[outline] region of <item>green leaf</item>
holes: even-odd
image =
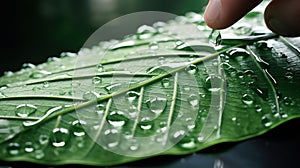
[[[73,164],[96,165],[116,165],[158,155],[178,155],[192,153],[219,143],[238,141],[260,135],[289,120],[300,117],[300,95],[298,87],[300,80],[300,39],[279,37],[262,29],[262,13],[255,11],[234,26],[222,32],[222,41],[220,46],[215,46],[209,41],[210,30],[204,23],[199,14],[190,13],[183,17],[178,17],[160,27],[142,27],[153,31],[141,38],[142,32],[120,41],[103,42],[90,49],[82,49],[78,54],[64,53],[62,57],[49,59],[46,63],[36,66],[30,65],[18,72],[8,73],[0,79],[0,141],[1,145],[0,158],[7,161],[25,161],[50,165]],[[220,40],[218,34],[212,34],[216,41]]]

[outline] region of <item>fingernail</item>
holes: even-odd
[[[283,35],[287,35],[289,34],[289,30],[288,30],[286,25],[279,20],[275,18],[271,18],[269,21],[269,23],[270,29],[276,33],[283,34]]]
[[[221,12],[222,7],[221,2],[221,0],[210,0],[205,12],[205,16],[207,21],[212,22],[214,22],[219,16]]]

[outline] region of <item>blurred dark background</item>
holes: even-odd
[[[173,13],[179,15],[184,14],[189,11],[200,12],[208,0],[71,0],[16,0],[14,1],[5,1],[1,2],[0,9],[1,24],[0,33],[1,49],[0,74],[2,75],[4,71],[15,71],[20,69],[23,64],[28,62],[38,64],[46,61],[48,57],[57,56],[64,51],[77,52],[82,46],[89,36],[102,25],[114,19],[129,13],[141,11],[160,11]],[[297,130],[300,128],[300,121],[298,119],[284,124],[264,135],[245,141],[237,143],[229,143],[218,145],[192,155],[182,156],[173,156],[157,157],[120,166],[121,168],[134,167],[211,167],[217,168],[230,167],[235,167],[239,168],[244,167],[287,167],[299,164],[300,139],[300,135]],[[0,162],[0,167],[30,167],[37,166],[26,163],[14,163]],[[75,167],[73,166],[61,166],[64,167]]]
[[[23,63],[29,62],[35,64],[43,63],[49,57],[56,56],[64,51],[77,52],[82,46],[89,36],[102,25],[114,19],[129,13],[141,11],[159,11],[168,12],[179,15],[191,11],[200,12],[208,0],[117,0],[30,0],[16,0],[12,1],[2,1],[0,10],[1,23],[1,49],[0,74],[2,75],[4,71],[15,71],[20,69]]]

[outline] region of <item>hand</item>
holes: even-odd
[[[300,0],[272,0],[266,8],[265,11],[264,16],[266,24],[270,30],[280,35],[287,36],[300,36]],[[261,2],[263,0],[210,0],[204,14],[205,20],[208,26],[214,29],[222,29],[228,27],[236,22],[247,13]]]

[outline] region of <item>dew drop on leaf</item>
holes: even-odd
[[[20,152],[21,147],[19,143],[13,142],[12,142],[8,144],[7,150],[8,154],[13,155],[18,155]]]
[[[270,115],[267,114],[265,115],[261,118],[262,123],[265,127],[269,127],[274,123],[272,123]]]
[[[196,65],[192,64],[190,65],[188,65],[185,69],[186,72],[192,75],[193,75],[198,71],[198,67]]]
[[[137,39],[141,40],[150,38],[151,37],[156,33],[157,33],[156,29],[150,26],[144,25],[140,26],[137,30]]]
[[[63,52],[60,54],[60,58],[70,57],[74,57],[78,55],[76,53],[68,52]]]
[[[43,134],[39,136],[39,140],[38,140],[41,145],[47,145],[49,142],[49,137],[50,136],[46,135]]]
[[[213,92],[217,92],[221,90],[221,85],[222,87],[223,79],[219,76],[215,75],[211,75],[205,79],[205,88],[209,91]]]
[[[113,93],[114,92],[119,90],[117,89],[120,89],[122,84],[118,83],[114,83],[116,84],[112,84],[105,86],[105,90],[109,93]]]
[[[36,150],[35,153],[35,157],[36,159],[40,159],[44,158],[45,155],[43,151],[41,150]]]
[[[34,64],[30,63],[24,63],[22,66],[22,68],[34,69],[36,66]]]
[[[104,104],[97,104],[96,107],[96,112],[99,116],[100,115],[104,114],[104,112],[106,108]]]
[[[227,54],[228,54],[230,58],[235,59],[237,61],[241,61],[246,58],[250,56],[250,53],[246,50],[242,48],[234,48],[230,49],[228,52],[227,50]]]
[[[0,98],[5,98],[6,96],[1,90],[0,93]]]
[[[188,136],[184,136],[186,137],[182,138],[181,142],[180,140],[179,143],[180,147],[184,148],[185,149],[192,149],[196,147],[196,143],[194,138]]]
[[[163,87],[164,88],[168,88],[170,85],[170,79],[168,78],[163,78],[161,81],[161,83]]]
[[[46,76],[47,75],[51,74],[52,73],[44,70],[40,70],[42,71],[35,71],[31,73],[29,77],[35,79],[42,78]]]
[[[255,108],[256,112],[261,112],[262,111],[262,107],[259,105],[255,105]]]
[[[284,97],[283,99],[283,103],[287,106],[291,106],[294,105],[294,100],[293,102],[292,98],[288,97]]]
[[[47,81],[43,83],[43,87],[45,88],[48,88],[49,86],[49,81],[48,83]]]
[[[167,103],[167,102],[166,98],[157,97],[152,99],[147,101],[147,105],[151,112],[156,113],[154,114],[159,114],[163,112],[165,110]]]
[[[242,97],[242,102],[247,105],[252,105],[254,103],[254,99],[253,96],[252,96],[248,94],[244,94]]]
[[[54,128],[52,132],[51,139],[51,144],[55,147],[62,147],[66,145],[69,139],[69,136],[70,134],[68,129],[64,128],[60,127],[62,128]]]
[[[104,68],[102,64],[98,64],[97,67],[97,72],[103,72],[104,70]]]
[[[100,94],[96,93],[98,92],[91,91],[87,91],[89,92],[84,93],[82,97],[84,100],[92,100],[96,99],[100,97]]]
[[[16,109],[15,114],[20,117],[27,117],[37,111],[37,107],[31,104],[21,104],[17,106]]]
[[[154,42],[149,43],[149,49],[152,50],[157,50],[159,48],[158,43],[154,41]]]
[[[232,28],[235,34],[238,35],[245,35],[243,36],[247,35],[251,35],[250,34],[252,30],[251,25],[246,23],[242,23],[244,24],[236,24],[232,26]]]
[[[32,142],[28,141],[29,142],[25,142],[24,148],[25,147],[24,149],[26,153],[27,151],[29,153],[34,151],[34,146]]]
[[[140,122],[138,124],[141,129],[142,130],[147,131],[152,129],[154,125],[154,121],[150,120],[151,119],[147,117],[143,117],[145,118],[142,118]]]
[[[129,91],[125,94],[127,95],[125,96],[128,102],[131,103],[132,103],[138,99],[139,95],[140,94],[134,91]]]
[[[107,119],[108,123],[114,127],[121,127],[125,125],[128,121],[128,118],[125,117],[124,112],[120,111],[112,111],[107,117]]]
[[[111,148],[118,146],[120,142],[121,136],[121,135],[117,129],[108,129],[104,131],[104,135],[100,138],[101,144],[102,144],[106,147]]]
[[[179,130],[177,131],[172,135],[171,140],[172,142],[177,143],[178,142],[185,137],[185,133],[187,133],[183,130]]]
[[[194,94],[191,94],[188,98],[188,103],[194,108],[198,106],[199,104],[199,99],[198,101],[199,97]]]
[[[83,125],[87,125],[87,123],[85,121],[81,120],[76,120],[72,122],[72,130],[74,135],[78,137],[83,136],[86,134],[84,130]]]
[[[92,82],[94,84],[98,84],[102,83],[102,78],[98,77],[93,77]]]
[[[259,42],[255,42],[254,45],[261,50],[268,51],[272,49],[272,48],[268,42],[266,41],[257,41]]]

